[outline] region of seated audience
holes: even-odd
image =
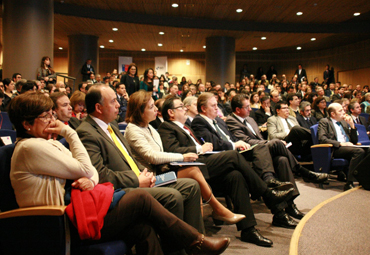
[[[172,170],[176,172],[178,178],[191,178],[197,181],[200,187],[203,199],[209,203],[213,210],[212,214],[214,218],[224,220],[230,224],[234,224],[246,217],[243,215],[234,214],[227,209],[213,196],[212,192],[198,167],[194,166],[184,167],[171,167],[168,163],[175,162],[192,162],[199,158],[196,152],[186,153],[177,153],[163,152],[163,146],[159,133],[148,124],[155,119],[157,115],[157,109],[154,104],[154,101],[149,94],[143,91],[139,91],[132,94],[128,105],[127,118],[128,125],[127,125],[124,136],[128,142],[136,160],[150,171],[159,174]],[[174,108],[173,111],[181,111],[185,117],[185,108],[182,104],[182,108]],[[212,145],[208,144],[203,149],[211,149]]]
[[[293,117],[296,117],[296,115],[299,115],[299,105],[301,100],[299,98],[297,94],[298,93],[291,93],[287,94],[287,101],[289,108],[289,115]]]
[[[255,93],[252,93],[251,98],[251,108],[260,109],[261,105],[259,96],[257,92],[253,92]]]
[[[265,126],[266,128],[267,123],[267,119],[273,115],[272,112],[270,105],[270,99],[267,95],[266,97],[263,97],[261,101],[261,107],[255,113],[255,118],[258,125],[259,126]]]
[[[361,108],[360,104],[356,101],[354,101],[350,103],[348,107],[350,114],[351,118],[352,117],[355,124],[359,124],[365,126],[366,130],[368,130],[368,120],[366,120],[366,118],[362,116],[360,116],[361,112]]]
[[[347,182],[344,187],[344,191],[353,188],[353,182],[356,180],[353,174],[357,166],[370,151],[362,148],[353,147],[353,145],[357,144],[358,140],[357,130],[351,117],[345,114],[343,107],[338,103],[333,102],[328,108],[329,117],[323,119],[319,122],[318,131],[318,138],[320,143],[329,144],[333,144],[333,158],[345,158],[350,162],[347,177]]]
[[[48,56],[44,56],[41,61],[41,65],[37,70],[37,80],[44,80],[46,84],[47,83],[56,83],[56,77],[55,72],[52,68],[50,64],[51,64],[51,61],[49,57]]]
[[[52,113],[53,101],[41,93],[24,93],[11,102],[9,109],[10,117],[17,130],[18,142],[12,157],[10,177],[17,202],[20,207],[27,207],[49,205],[65,205],[64,199],[66,180],[73,180],[72,188],[84,193],[98,194],[104,185],[97,187],[99,180],[98,172],[91,163],[89,156],[74,130],[53,117]],[[208,238],[201,234],[166,210],[144,190],[126,190],[127,194],[123,195],[114,207],[104,215],[104,225],[95,229],[101,233],[100,240],[124,240],[129,246],[136,245],[136,253],[141,254],[163,254],[162,248],[156,234],[161,236],[166,249],[174,251],[186,248],[191,252],[209,254],[217,254],[225,250],[230,242],[230,238]],[[112,202],[113,190],[107,186],[102,204],[109,206]],[[58,135],[64,136],[69,144],[71,152],[59,142],[49,138]],[[72,198],[76,192],[72,191]],[[69,207],[66,208],[68,214]]]
[[[71,106],[69,98],[62,92],[56,92],[49,95],[52,100],[54,104],[52,108],[54,113],[56,114],[57,119],[61,121],[65,124],[68,125],[75,130],[81,123],[81,121],[75,117],[72,117],[72,106]]]
[[[316,92],[318,96],[318,97],[322,97],[324,98],[326,102],[331,102],[330,98],[329,97],[325,95],[325,91],[324,91],[323,87],[319,86],[316,87]]]
[[[192,96],[194,97],[189,97],[184,100],[183,103],[187,110],[186,112],[187,116],[186,123],[190,128],[192,121],[198,113],[197,108],[197,97],[196,97]],[[158,110],[159,112],[159,109]]]
[[[315,117],[317,121],[319,121],[323,118],[324,118],[328,117],[327,106],[327,105],[326,101],[324,97],[317,97],[314,102],[313,105],[312,116],[314,116]]]
[[[4,88],[4,98],[1,107],[1,111],[2,111],[6,112],[7,110],[8,105],[13,98],[16,97],[16,94],[13,94],[14,89],[15,91],[15,86],[14,82],[9,79],[10,78],[6,78],[1,82],[3,82]]]
[[[156,119],[152,121],[149,123],[153,128],[157,130],[162,122],[164,121],[161,112],[162,106],[165,99],[162,98],[155,101],[155,105],[158,110],[157,113]]]
[[[370,113],[370,107],[367,106],[370,106],[370,94],[369,92],[364,95],[364,100],[365,101],[361,102],[361,108],[363,113]]]
[[[116,90],[117,101],[120,105],[119,110],[118,116],[119,114],[119,118],[118,122],[122,122],[125,121],[126,118],[127,104],[129,100],[129,96],[127,92],[126,93],[126,88],[125,84],[119,83],[115,86]]]
[[[300,113],[296,116],[296,118],[300,126],[305,128],[310,129],[311,126],[317,124],[317,121],[315,117],[311,116],[311,105],[310,103],[306,101],[302,101],[299,108],[300,109]]]
[[[76,117],[77,119],[81,120],[86,117],[85,106],[85,93],[84,93],[80,91],[75,91],[72,95],[70,99],[70,103],[72,107],[72,117]]]

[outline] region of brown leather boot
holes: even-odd
[[[213,255],[220,254],[224,252],[228,246],[230,242],[230,238],[222,238],[206,237],[202,234],[199,234],[196,240],[191,244],[189,248],[186,249],[187,253],[190,254],[204,254]]]

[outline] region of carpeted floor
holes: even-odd
[[[263,202],[258,202],[253,202],[253,208],[257,222],[257,227],[264,236],[272,240],[274,243],[273,247],[269,248],[262,247],[240,241],[240,232],[238,232],[235,225],[225,225],[218,227],[214,225],[211,216],[211,210],[208,205],[204,207],[204,215],[207,235],[218,236],[226,236],[232,239],[229,247],[224,254],[239,254],[278,255],[280,254],[285,255],[289,254],[289,246],[293,230],[272,226],[272,215]],[[336,181],[337,180],[330,181],[330,185],[324,185],[324,189],[320,189],[318,185],[305,183],[302,179],[297,179],[296,182],[301,195],[294,201],[302,212],[306,213],[320,203],[342,192],[344,183]],[[319,253],[310,253],[313,254],[321,254]]]

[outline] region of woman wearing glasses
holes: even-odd
[[[35,92],[27,92],[13,99],[9,106],[9,114],[12,122],[16,128],[18,139],[12,156],[10,178],[19,207],[27,207],[49,205],[65,205],[64,198],[67,179],[74,180],[71,187],[83,191],[92,190],[99,182],[99,176],[77,134],[72,128],[55,119],[52,111],[53,101],[43,94]],[[122,240],[130,247],[135,244],[137,254],[163,254],[162,248],[157,236],[161,236],[162,244],[167,243],[166,248],[172,251],[187,249],[195,254],[220,254],[225,250],[230,242],[230,238],[209,238],[199,233],[193,228],[170,213],[142,188],[128,191],[117,203],[113,209],[108,211],[104,218],[104,224],[101,230],[101,241]],[[70,145],[70,151],[64,147],[61,143],[49,138],[54,138],[59,135],[63,136]],[[110,205],[112,199],[106,196]]]
[[[188,153],[184,154],[164,152],[162,142],[159,133],[148,123],[156,119],[158,109],[155,105],[150,93],[141,90],[131,95],[127,110],[126,121],[128,124],[125,131],[125,137],[129,143],[135,158],[150,171],[157,172],[159,175],[163,171],[173,170],[167,163],[179,161],[191,162],[196,160],[199,157],[194,153]],[[226,222],[230,224],[234,224],[246,217],[240,214],[234,214],[222,205],[213,195],[211,190],[198,167],[192,166],[187,167],[182,167],[177,170],[177,178],[191,178],[196,180],[200,186],[203,199],[208,201],[213,210],[213,217]],[[178,110],[186,111],[186,107],[182,106]]]

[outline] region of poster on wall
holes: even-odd
[[[120,73],[124,71],[125,72],[127,72],[127,70],[130,64],[133,63],[132,57],[120,56],[118,58],[119,65],[118,63],[118,73]]]
[[[163,74],[164,75],[167,70],[167,56],[163,56],[165,57],[155,57],[155,71],[157,72],[157,76],[159,77]]]

